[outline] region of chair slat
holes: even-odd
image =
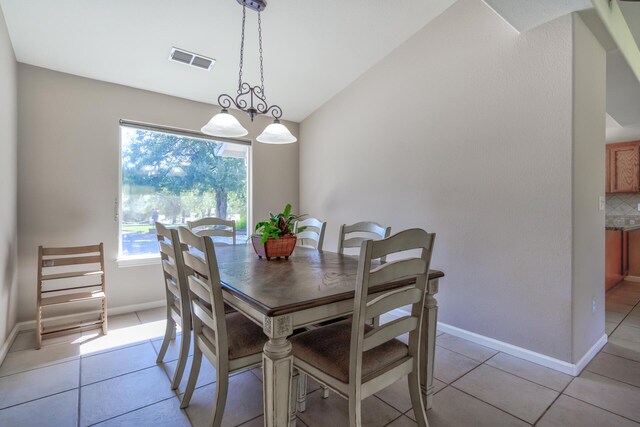
[[[179,238],[181,243],[195,248],[204,253],[205,251],[204,241],[198,236],[191,231],[184,227],[180,227],[178,231],[179,231]],[[185,252],[184,251],[185,255],[189,252]]]
[[[42,253],[43,256],[62,255],[74,255],[78,254],[99,253],[100,251],[100,245],[91,245],[87,246],[71,247],[49,248],[43,248]]]
[[[401,307],[419,302],[421,300],[423,291],[414,287],[413,288],[397,290],[383,295],[368,302],[366,313],[367,318],[373,318],[382,314]]]
[[[185,265],[189,267],[202,276],[207,277],[208,273],[208,269],[205,262],[198,256],[192,253],[188,252],[183,252],[184,259]]]
[[[207,326],[215,333],[216,328],[216,324],[211,313],[201,302],[197,300],[192,301],[193,314],[196,316]]]
[[[374,286],[399,280],[403,278],[412,277],[426,273],[427,264],[426,261],[420,258],[409,258],[407,259],[399,260],[383,264],[370,272],[369,281],[369,287]]]
[[[174,251],[173,246],[161,241],[159,244],[160,248],[160,252],[172,258],[174,258],[175,254]]]
[[[302,220],[297,222],[297,227],[311,227],[315,228],[319,230],[322,228],[324,223],[319,220],[315,218],[308,218],[304,220]]]
[[[196,234],[200,236],[219,237],[233,237],[234,233],[231,231],[219,229],[205,229],[203,230],[197,231]]]
[[[374,259],[394,253],[417,248],[432,248],[434,234],[431,234],[421,229],[408,229],[400,232],[382,241],[378,241],[372,248],[372,258]]]
[[[101,263],[101,258],[100,254],[95,256],[74,257],[64,258],[59,258],[45,259],[41,260],[43,268],[50,267],[65,266],[85,264],[97,264]]]
[[[416,317],[406,316],[407,317],[400,318],[372,330],[364,335],[363,346],[363,351],[367,351],[395,338],[403,334],[415,330],[418,324],[418,320]]]
[[[211,298],[209,286],[206,283],[192,275],[188,276],[189,289],[199,297],[206,301],[210,301]]]
[[[346,248],[352,248],[356,247],[359,248],[364,241],[370,240],[370,239],[362,237],[352,237],[354,238],[345,239],[343,242],[343,247]]]
[[[177,280],[178,280],[178,271],[175,265],[167,260],[162,260],[162,263],[164,272],[171,276],[173,278]]]
[[[320,234],[314,231],[310,230],[307,230],[300,232],[296,235],[298,239],[311,239],[317,242],[320,238]]]
[[[362,232],[368,232],[377,234],[384,238],[386,229],[378,223],[372,222],[360,222],[350,225],[345,225],[344,230],[345,233]]]

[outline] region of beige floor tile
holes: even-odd
[[[612,335],[612,337],[619,338],[635,342],[640,343],[640,328],[630,327],[632,326],[626,326],[621,324]]]
[[[15,339],[9,351],[10,352],[35,349],[35,331],[26,331],[18,334]],[[66,343],[69,344],[74,342],[81,337],[81,333],[76,333],[44,339],[42,342],[42,347],[54,344]]]
[[[0,425],[10,427],[77,427],[78,403],[78,390],[74,389],[69,391],[57,394],[8,408],[0,411]]]
[[[29,401],[76,388],[78,387],[79,375],[79,360],[71,361],[15,374],[0,378],[0,408],[4,408]]]
[[[627,418],[640,422],[640,388],[619,382],[585,370],[580,376],[574,379],[564,393],[565,394]]]
[[[634,361],[607,353],[601,352],[595,356],[586,368],[588,371],[639,387],[640,387],[640,362]]]
[[[607,295],[606,297],[607,301],[612,303],[630,305],[632,306],[636,304],[640,301],[640,296],[630,293],[615,293],[617,294]]]
[[[639,424],[578,400],[565,395],[561,395],[536,425],[539,427],[601,427],[605,426],[628,427],[639,427]]]
[[[81,358],[81,384],[86,385],[156,365],[156,353],[151,343],[147,341],[141,344],[96,355]]]
[[[437,393],[443,389],[448,385],[434,378],[434,394]]]
[[[605,310],[605,321],[608,323],[612,323],[619,324],[625,317],[628,313],[618,312],[609,310]]]
[[[640,328],[640,314],[634,313],[636,312],[632,312],[623,320],[622,325],[626,326],[630,326],[638,328]]]
[[[547,388],[486,365],[482,365],[464,376],[451,385],[507,412],[530,423],[534,423],[552,403],[559,393]]]
[[[7,354],[4,361],[0,367],[0,377],[28,370],[39,368],[72,360],[78,359],[81,353],[80,344],[74,344],[60,343],[44,346],[38,350],[33,349],[17,351]]]
[[[317,391],[308,395],[307,402],[306,411],[297,415],[307,426],[314,427],[327,427],[348,426],[348,401],[333,393],[326,399],[322,399],[320,391]],[[384,426],[401,415],[401,413],[374,396],[370,396],[362,402],[363,425],[370,426]]]
[[[216,382],[216,373],[215,369],[211,364],[206,357],[203,356],[200,370],[196,384],[196,388],[197,388]],[[191,372],[192,356],[189,356],[182,379],[179,386],[180,393],[184,393],[187,384],[190,372]],[[172,380],[177,364],[177,360],[175,360],[166,364],[160,364],[159,366],[163,367],[169,379]]]
[[[410,418],[404,415],[403,415],[386,426],[389,427],[413,427],[417,426],[417,423]]]
[[[528,425],[528,424],[482,401],[460,391],[452,387],[448,387],[443,390],[434,396],[433,408],[427,412],[427,417],[430,427],[467,427],[471,426],[476,427],[523,427]],[[410,411],[407,416],[414,416]]]
[[[640,361],[640,343],[615,337],[610,335],[608,342],[605,346],[602,351],[611,354],[617,355],[631,360]]]
[[[177,359],[179,355],[181,340],[181,334],[177,334],[175,339],[170,341],[170,343],[164,357],[164,361],[165,363],[173,361]],[[152,343],[157,354],[159,352],[162,344],[162,338],[158,339],[153,339]],[[193,338],[190,342],[190,349],[188,354],[191,356],[193,355]]]
[[[438,346],[436,346],[435,360],[434,377],[448,384],[456,380],[480,364],[480,362]]]
[[[174,396],[166,375],[162,369],[156,366],[89,385],[81,388],[81,425],[85,426],[112,418]]]
[[[539,384],[558,391],[561,391],[569,384],[573,377],[522,359],[504,353],[500,353],[486,362],[486,364]]]
[[[229,391],[225,408],[222,425],[225,426],[236,426],[251,420],[256,417],[262,414],[263,409],[262,398],[262,384],[251,372],[247,371],[231,377],[229,381]],[[194,392],[189,406],[186,410],[190,419],[194,426],[208,426],[213,413],[213,401],[216,384],[214,383],[198,389]]]
[[[393,384],[377,393],[376,396],[399,411],[403,413],[412,408],[412,405],[410,397],[407,378],[406,377],[397,381]]]
[[[451,351],[461,354],[477,361],[484,362],[499,352],[497,351],[461,338],[447,334],[443,334],[437,337],[437,345],[438,345]]]
[[[142,311],[135,312],[142,323],[147,323],[166,320],[167,316],[166,311],[166,307],[160,307],[156,308]]]
[[[608,312],[614,312],[621,313],[625,315],[629,313],[633,308],[633,305],[617,303],[609,301],[607,297],[607,300],[605,304],[605,313]]]
[[[618,322],[612,322],[606,321],[605,324],[605,332],[607,335],[611,335],[612,333],[619,324]]]
[[[263,427],[264,425],[264,416],[260,416],[240,425],[239,427]],[[297,427],[307,427],[307,425],[298,417],[296,421],[296,423]]]
[[[190,427],[191,425],[185,412],[180,409],[180,402],[176,396],[171,398],[131,412],[98,424],[95,426],[106,427],[151,426],[155,427]]]
[[[103,335],[97,331],[90,331],[83,334],[81,346],[81,353],[86,356],[128,347],[140,344],[144,342],[164,337],[164,326],[159,322],[144,324],[133,322],[137,321],[137,316],[133,315],[127,315],[127,319],[122,319],[121,327],[117,325],[109,325],[109,334]]]

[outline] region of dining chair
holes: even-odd
[[[375,222],[363,221],[350,225],[342,224],[340,228],[337,253],[344,254],[344,250],[350,248],[360,248],[362,242],[366,240],[386,238],[391,234],[391,227],[385,227]],[[380,261],[384,262],[386,261],[386,257],[382,257]],[[349,237],[350,234],[357,234],[357,236]]]
[[[297,246],[315,249],[321,252],[323,245],[326,223],[314,218],[307,218],[307,219],[295,222],[294,227],[294,233],[297,237]],[[298,232],[299,228],[303,231]]]
[[[419,373],[421,344],[427,331],[422,330],[422,319],[428,273],[435,235],[420,229],[409,229],[382,240],[362,242],[357,275],[353,318],[304,332],[291,338],[295,368],[327,386],[349,401],[349,423],[351,427],[362,426],[361,401],[406,376],[415,417],[419,426],[427,427],[428,423],[420,390]],[[368,325],[366,320],[410,304],[412,312],[378,327]],[[410,257],[385,263],[371,262],[384,256],[411,250],[421,250],[420,257]],[[378,285],[413,278],[415,282],[404,287],[387,291],[372,293]],[[408,346],[395,338],[409,332]],[[305,383],[299,382],[298,395],[306,395]]]
[[[196,234],[200,236],[221,237],[232,238],[232,244],[236,246],[236,225],[235,220],[227,220],[215,217],[207,217],[194,221],[187,221],[187,227]],[[215,241],[214,245],[230,245],[223,241]]]
[[[225,313],[221,283],[214,245],[210,236],[198,236],[183,226],[178,229],[180,242],[185,245],[182,249],[191,305],[194,336],[194,350],[192,364],[187,385],[181,403],[181,409],[188,407],[196,384],[204,354],[215,368],[216,374],[216,384],[211,426],[221,426],[229,383],[229,374],[236,371],[261,364],[263,347],[268,339],[262,332],[262,328],[239,312]],[[199,255],[194,249],[205,255]]]
[[[156,221],[156,232],[159,244],[165,289],[166,305],[166,327],[164,337],[155,363],[162,363],[170,343],[176,336],[176,325],[180,326],[182,332],[177,365],[171,383],[171,389],[176,390],[183,376],[188,356],[191,338],[191,311],[189,303],[189,295],[181,246],[177,230],[168,228]]]

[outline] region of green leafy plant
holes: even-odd
[[[258,222],[255,228],[255,235],[261,236],[261,243],[264,244],[270,238],[278,239],[284,236],[293,236],[294,234],[293,230],[295,221],[296,221],[305,216],[305,214],[299,215],[295,215],[291,214],[291,204],[287,204],[283,212],[277,214],[269,213],[270,220]],[[299,227],[298,232],[303,231],[304,227]]]

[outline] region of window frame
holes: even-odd
[[[253,189],[252,176],[253,178],[252,168],[253,160],[252,139],[236,138],[214,137],[198,131],[134,121],[130,120],[120,119],[118,126],[119,137],[118,182],[118,193],[115,200],[115,216],[114,218],[117,223],[118,233],[118,249],[116,261],[119,268],[160,264],[160,254],[152,254],[123,256],[122,251],[122,173],[122,128],[124,127],[168,134],[191,138],[209,140],[215,142],[224,142],[234,144],[247,146],[247,230],[248,236],[253,228],[252,209]]]

